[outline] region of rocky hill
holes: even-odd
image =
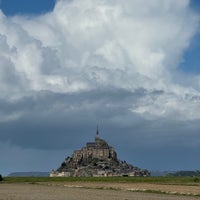
[[[117,155],[113,147],[109,146],[107,142],[99,137],[98,128],[94,142],[87,143],[85,147],[80,150],[76,150],[71,157],[67,157],[61,165],[56,171],[52,171],[50,175],[51,177],[60,176],[79,176],[77,177],[84,176],[86,177],[91,176],[150,176],[150,172],[147,170],[143,170],[130,164],[125,161],[118,160]]]
[[[195,170],[197,171],[177,171],[173,173],[168,173],[167,176],[178,177],[200,177],[200,170]]]
[[[8,175],[6,176],[11,177],[48,177],[50,173],[48,172],[13,172]]]

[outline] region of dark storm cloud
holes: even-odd
[[[88,92],[65,94],[61,94],[49,92],[40,92],[28,97],[25,97],[19,100],[13,102],[9,102],[5,100],[0,101],[1,113],[9,116],[15,113],[19,113],[18,119],[14,120],[10,120],[1,122],[0,131],[1,132],[0,137],[1,139],[10,141],[15,144],[23,147],[42,148],[63,148],[66,144],[65,139],[69,141],[68,144],[73,145],[70,141],[74,141],[78,137],[84,134],[95,131],[94,129],[98,123],[104,124],[113,123],[113,125],[124,116],[124,122],[127,123],[125,118],[132,114],[129,110],[129,101],[133,102],[138,100],[141,96],[146,94],[144,90],[139,90],[132,92],[117,89],[115,90],[96,90]]]
[[[17,156],[22,155],[21,160],[26,159],[31,153],[33,157],[43,150],[43,155],[51,151],[57,152],[66,150],[67,153],[83,146],[86,142],[93,140],[97,124],[102,137],[115,147],[120,157],[134,162],[138,165],[155,168],[159,160],[159,166],[167,166],[167,161],[173,167],[177,167],[182,153],[191,157],[187,160],[196,162],[195,157],[199,149],[199,128],[200,110],[199,75],[179,74],[178,65],[182,61],[184,52],[188,47],[191,40],[197,31],[199,23],[199,16],[190,9],[189,0],[165,0],[165,2],[158,0],[129,0],[125,2],[118,0],[114,1],[100,0],[74,0],[70,1],[60,0],[56,4],[54,10],[44,15],[28,17],[20,16],[6,17],[0,10],[0,83],[0,140],[2,155],[11,155],[7,151],[11,146],[12,152],[18,150]],[[38,163],[43,159],[39,154]],[[5,163],[8,158],[4,158]]]
[[[143,89],[139,89],[133,92],[117,89],[110,90],[97,90],[79,93],[65,94],[52,93],[47,91],[36,93],[32,96],[26,97],[15,102],[0,101],[1,111],[8,115],[19,112],[18,119],[8,121],[0,123],[0,141],[8,141],[15,145],[25,148],[46,149],[63,149],[68,148],[70,149],[83,143],[88,138],[93,138],[98,123],[103,135],[108,138],[116,144],[127,144],[131,149],[133,144],[134,148],[140,148],[144,146],[152,148],[156,145],[160,147],[164,145],[185,145],[190,146],[193,141],[199,138],[198,132],[199,126],[195,122],[188,122],[172,119],[163,118],[157,119],[145,119],[136,113],[130,112],[130,107],[140,101],[140,99],[150,95],[155,98],[163,94],[162,90],[149,93]]]

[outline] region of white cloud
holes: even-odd
[[[4,170],[4,174],[16,170],[48,170],[55,167],[63,160],[64,156],[71,154],[73,149],[79,149],[93,135],[96,124],[100,125],[102,136],[115,146],[121,158],[128,158],[134,163],[143,163],[145,168],[194,167],[199,165],[197,157],[199,153],[200,85],[200,76],[196,75],[180,73],[177,69],[179,64],[183,59],[183,54],[197,30],[199,23],[199,17],[189,7],[189,0],[125,0],[58,0],[56,6],[52,12],[38,16],[23,16],[7,17],[0,13],[0,151]],[[185,155],[182,161],[179,159],[181,155]],[[68,153],[61,150],[67,148]],[[19,161],[17,166],[15,157]],[[126,144],[126,150],[122,144]]]
[[[199,87],[192,84],[177,85],[176,81],[176,77],[172,76],[182,59],[183,54],[197,30],[199,17],[189,8],[189,0],[167,0],[163,1],[157,0],[128,0],[124,2],[120,0],[75,0],[71,1],[59,0],[52,12],[40,16],[32,17],[16,16],[9,19],[0,12],[0,22],[1,26],[0,33],[0,58],[1,58],[0,69],[1,73],[0,78],[1,84],[0,88],[3,98],[9,99],[26,95],[30,95],[30,91],[36,91],[47,90],[59,93],[87,91],[95,89],[106,88],[119,88],[132,91],[143,88],[150,92],[137,103],[133,102],[129,109],[133,112],[157,117],[160,116],[171,116],[174,112],[181,118],[195,119],[200,118],[199,113],[198,100],[191,100],[193,96],[199,96]],[[149,94],[155,90],[163,90],[164,92],[158,97],[153,97]],[[186,94],[191,98],[183,98]]]
[[[135,112],[143,116],[148,119],[148,118],[152,119],[152,114],[154,117],[154,119],[158,117],[162,117],[179,119],[184,120],[195,120],[200,118],[199,108],[200,99],[200,95],[198,94],[197,96],[190,94],[188,95],[185,91],[181,94],[171,93],[167,93],[160,95],[157,96],[150,94],[140,99],[140,102],[134,106],[130,111]]]

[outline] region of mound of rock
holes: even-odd
[[[53,170],[50,175],[51,177],[62,176],[83,177],[98,176],[150,176],[150,172],[147,170],[143,170],[130,164],[125,161],[118,160],[117,155],[113,147],[109,146],[107,142],[99,137],[98,128],[94,142],[87,143],[82,149],[74,151],[72,157],[67,157],[60,167],[55,171]]]

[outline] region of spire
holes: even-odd
[[[96,134],[97,138],[99,135],[98,126],[97,124],[97,129]]]
[[[99,139],[99,133],[98,126],[97,124],[97,129],[95,139],[95,141]]]

